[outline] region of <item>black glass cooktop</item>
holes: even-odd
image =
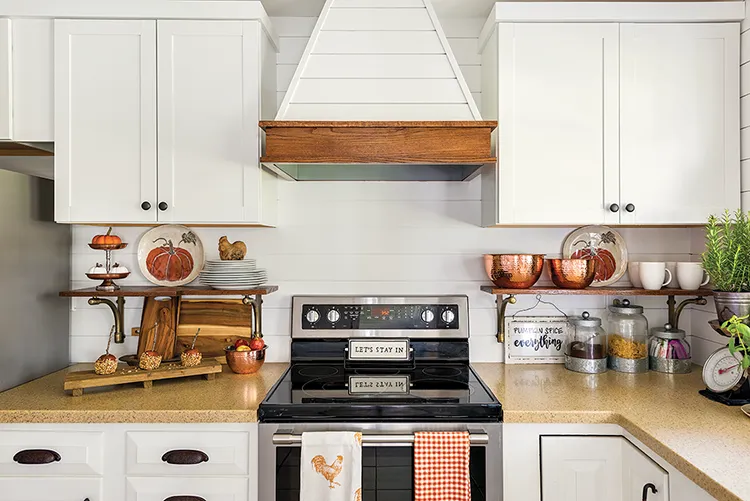
[[[414,422],[449,421],[460,422],[498,422],[502,420],[502,406],[467,363],[418,363],[408,368],[354,368],[339,364],[297,362],[290,367],[259,406],[259,421],[267,423],[369,421]]]

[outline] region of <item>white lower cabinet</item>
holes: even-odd
[[[128,477],[127,482],[127,488],[126,501],[165,501],[175,496],[184,501],[245,501],[249,499],[248,488],[248,480],[244,478],[219,478],[201,477],[185,478],[163,477]]]
[[[59,478],[36,478],[32,477],[18,478],[0,478],[0,499],[11,501],[105,501],[103,494],[103,483],[101,479],[93,478],[77,478],[73,477]]]
[[[51,430],[47,431],[0,431],[0,475],[19,476],[101,475],[104,471],[103,458],[104,437],[102,432],[58,432]]]

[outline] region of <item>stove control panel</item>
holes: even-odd
[[[453,330],[460,328],[459,308],[458,304],[379,304],[357,305],[343,304],[303,304],[301,310],[301,325],[304,330]]]

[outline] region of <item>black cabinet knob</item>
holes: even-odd
[[[649,490],[654,494],[658,493],[658,489],[657,491],[655,484],[650,483],[643,485],[642,496],[642,501],[647,501]]]
[[[162,211],[166,211],[168,208],[168,204],[165,202],[160,202],[158,206],[158,208]]]
[[[150,202],[146,201],[145,201],[141,204],[141,208],[145,211],[147,211],[151,209],[151,206]]]
[[[635,207],[634,204],[630,203],[626,205],[625,210],[630,213],[634,212],[635,211]]]
[[[617,213],[620,209],[619,205],[614,203],[610,205],[609,210],[614,213]]]

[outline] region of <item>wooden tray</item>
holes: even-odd
[[[202,375],[208,380],[214,380],[216,373],[222,372],[222,365],[214,360],[204,360],[200,365],[187,368],[177,364],[166,363],[151,372],[133,367],[120,365],[115,373],[110,375],[98,375],[92,370],[71,372],[66,375],[64,386],[64,390],[72,390],[72,396],[82,396],[84,389],[133,383],[143,383],[144,388],[151,388],[154,380],[170,379],[193,376]]]

